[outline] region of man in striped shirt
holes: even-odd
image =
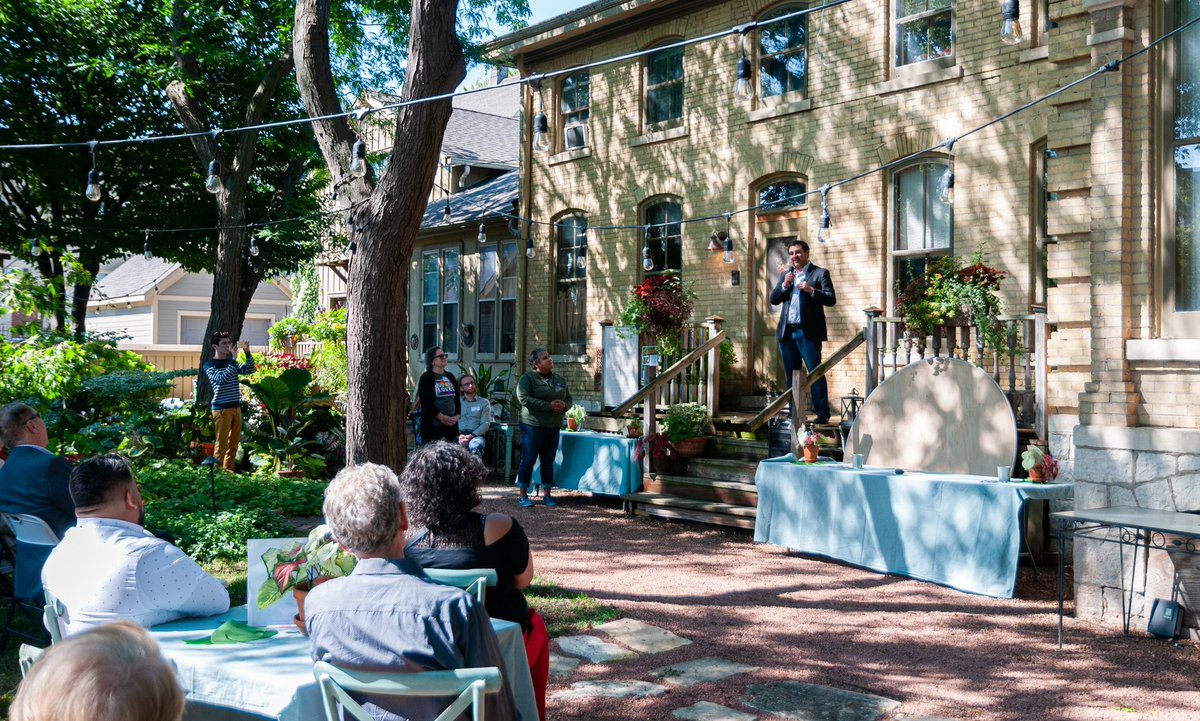
[[[242,431],[241,392],[237,377],[253,373],[255,369],[248,342],[242,341],[240,346],[244,359],[242,364],[235,363],[236,348],[228,332],[222,331],[213,334],[210,339],[214,357],[203,365],[203,369],[212,387],[213,395],[211,404],[215,428],[215,456],[226,470],[234,471]]]

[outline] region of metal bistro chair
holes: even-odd
[[[1,513],[0,517],[11,528],[17,544],[13,594],[3,630],[0,634],[0,652],[6,647],[9,635],[14,635],[34,643],[45,643],[47,638],[13,629],[13,621],[18,607],[37,612],[38,618],[45,619],[46,607],[40,582],[40,567],[49,551],[60,542],[57,535],[41,518],[28,514]],[[20,581],[31,577],[38,579],[36,586],[27,587]],[[38,565],[36,573],[31,564]]]
[[[354,693],[403,697],[456,697],[456,699],[432,721],[451,721],[471,707],[473,721],[485,721],[484,695],[498,693],[503,685],[498,667],[473,668],[415,673],[377,673],[342,669],[323,661],[314,663],[314,675],[320,687],[327,721],[340,721],[338,706],[344,710],[346,719],[354,718],[360,721],[374,721],[373,717],[349,694]]]
[[[474,595],[480,605],[484,605],[486,597],[486,587],[496,587],[498,580],[497,572],[493,569],[454,569],[424,568],[424,572],[429,578],[437,583],[461,588]]]

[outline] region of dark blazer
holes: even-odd
[[[59,538],[76,522],[75,507],[69,491],[69,476],[73,466],[65,459],[32,446],[16,446],[0,470],[0,511],[17,514],[29,514],[40,518],[46,522]],[[17,566],[14,584],[18,598],[41,598],[40,570],[51,549],[45,547],[17,544]]]
[[[801,327],[807,339],[812,341],[823,342],[827,340],[827,333],[824,307],[836,305],[836,294],[828,270],[809,263],[806,281],[815,288],[813,295],[801,292]],[[770,294],[770,302],[774,305],[781,305],[776,334],[777,341],[783,339],[787,318],[787,313],[794,288],[784,288],[784,276],[793,269],[789,269],[782,271]]]

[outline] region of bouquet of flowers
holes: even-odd
[[[827,447],[835,445],[834,439],[818,432],[810,427],[806,426],[799,436],[799,442],[801,446]]]

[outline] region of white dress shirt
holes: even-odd
[[[73,634],[115,620],[132,620],[149,627],[187,616],[207,616],[223,613],[230,607],[226,588],[178,548],[154,536],[139,525],[110,518],[81,518],[76,527],[70,528],[46,561],[42,575],[45,588],[57,598],[67,610],[63,619],[66,633]]]
[[[806,280],[811,267],[811,261],[798,271],[794,271],[794,278],[792,288],[792,294],[790,298],[787,323],[792,324],[801,324],[801,312],[800,308],[802,300],[801,295],[803,292],[798,289],[798,285]]]

